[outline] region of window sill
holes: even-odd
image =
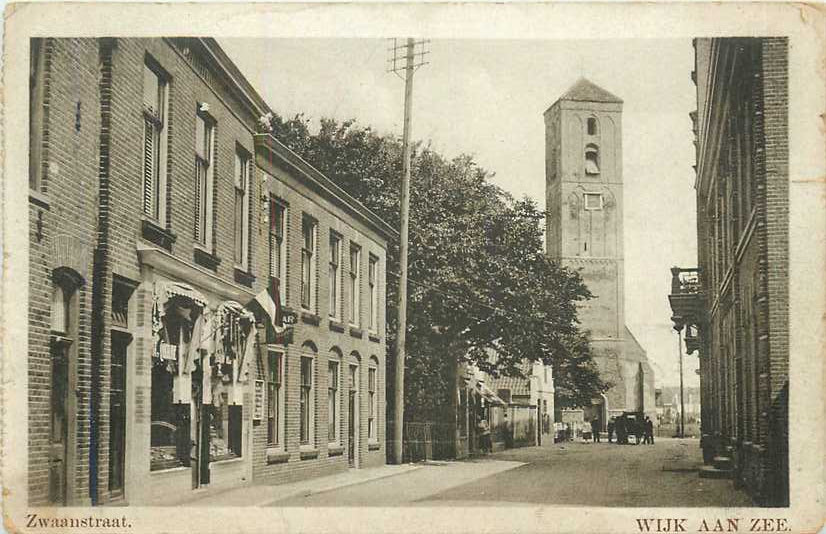
[[[320,325],[320,316],[311,312],[301,310],[301,318],[302,322],[316,326]]]
[[[218,266],[221,262],[221,259],[215,255],[197,245],[196,245],[193,251],[193,258],[195,263],[215,272]]]
[[[267,464],[286,463],[290,457],[290,453],[280,449],[276,448],[268,448],[266,451],[266,458]]]
[[[302,460],[309,459],[313,459],[317,458],[319,454],[319,450],[313,446],[309,445],[302,445],[299,450],[300,454],[300,459]]]
[[[45,193],[30,189],[29,192],[29,201],[34,204],[46,210],[50,210],[50,203],[48,195]]]
[[[351,325],[349,329],[349,332],[351,336],[355,338],[362,339],[364,333],[362,329],[356,326]]]
[[[162,469],[150,470],[150,476],[161,476],[165,474],[172,474],[185,471],[191,471],[192,468],[187,466],[178,466],[180,467],[175,467]]]
[[[327,453],[328,457],[339,456],[343,455],[344,447],[338,443],[334,443],[328,445]]]
[[[332,319],[329,319],[329,329],[336,332],[340,333],[344,333],[345,331],[345,326],[343,323],[339,322],[334,319],[330,318]]]
[[[237,265],[234,269],[234,280],[238,283],[243,285],[247,287],[252,287],[255,280],[255,276],[245,271]]]
[[[141,234],[142,238],[171,252],[172,246],[178,237],[172,232],[161,227],[155,222],[146,218],[141,218]]]
[[[372,451],[379,450],[381,447],[380,443],[376,441],[377,442],[368,442],[368,450]]]
[[[368,335],[368,339],[372,342],[378,343],[382,342],[380,336],[376,333],[369,333]]]

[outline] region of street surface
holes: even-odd
[[[507,450],[475,460],[456,462],[436,462],[398,475],[304,496],[294,496],[273,502],[269,506],[495,506],[525,504],[577,506],[632,507],[638,506],[655,507],[751,506],[746,494],[734,489],[730,480],[701,479],[696,471],[702,460],[697,440],[660,438],[655,445],[628,445],[571,443]]]

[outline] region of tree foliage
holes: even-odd
[[[491,175],[466,155],[447,160],[427,145],[416,144],[412,151],[410,208],[408,322],[405,403],[412,417],[437,411],[440,397],[450,392],[449,377],[458,360],[466,360],[493,374],[519,375],[522,359],[552,363],[558,404],[565,406],[589,405],[592,398],[605,390],[591,356],[587,335],[579,330],[575,305],[591,296],[578,274],[549,259],[542,248],[544,215],[530,198],[515,199],[491,182]],[[402,151],[400,140],[354,123],[322,119],[318,133],[312,133],[305,118],[300,115],[287,120],[277,116],[272,119],[273,135],[394,227],[398,228]],[[398,243],[390,243],[387,262],[387,322],[388,350],[393,351],[397,319]]]

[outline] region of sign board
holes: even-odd
[[[263,418],[264,400],[264,380],[255,380],[254,389],[254,393],[253,420],[259,420],[259,421]]]
[[[297,314],[292,312],[282,312],[282,321],[283,325],[288,326],[294,326],[297,322]]]

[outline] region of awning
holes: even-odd
[[[168,299],[175,296],[184,297],[190,299],[196,304],[203,308],[207,306],[208,302],[206,298],[199,292],[185,283],[171,282],[156,282],[155,287],[156,296]]]
[[[481,395],[489,402],[493,404],[506,405],[504,401],[483,382],[478,382],[477,387],[480,391]]]

